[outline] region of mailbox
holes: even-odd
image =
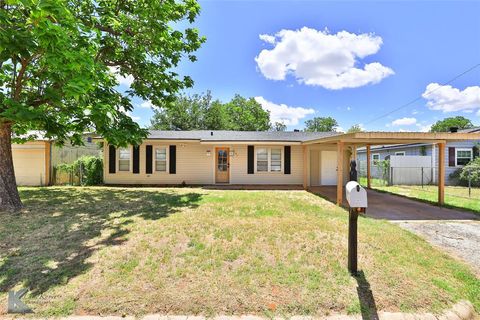
[[[355,181],[351,181],[346,184],[346,198],[350,208],[352,209],[356,209],[358,211],[364,211],[368,207],[367,194],[366,190],[362,187]],[[364,210],[359,210],[359,209],[363,209]]]
[[[355,181],[351,181],[346,184],[346,198],[349,205],[349,227],[348,250],[348,269],[353,275],[357,275],[357,236],[358,214],[361,213],[365,213],[366,209],[368,206],[367,194],[366,190],[362,187]]]

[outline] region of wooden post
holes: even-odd
[[[344,142],[340,140],[337,144],[337,196],[336,205],[341,206],[343,202],[343,174],[344,152]]]
[[[46,141],[45,144],[45,155],[44,153],[45,161],[45,183],[43,183],[47,186],[51,185],[51,143],[50,141]]]
[[[444,202],[444,198],[445,176],[445,143],[438,143],[438,152],[439,150],[438,159],[438,204],[443,206]]]
[[[308,178],[308,166],[307,168],[308,153],[307,146],[304,145],[303,148],[303,188],[306,190],[308,186],[307,180]]]
[[[366,146],[367,168],[367,188],[371,188],[371,160],[372,162],[371,155],[371,150],[370,145],[368,145]]]

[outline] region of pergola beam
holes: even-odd
[[[445,143],[439,143],[438,146],[439,153],[438,160],[438,202],[439,206],[444,204],[444,199],[445,177]]]
[[[371,147],[372,146],[368,145],[366,147],[367,166],[367,187],[370,188],[371,188],[371,160],[372,162],[371,155]]]
[[[337,190],[336,205],[341,206],[343,202],[343,174],[344,152],[344,142],[340,140],[337,144]]]

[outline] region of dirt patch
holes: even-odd
[[[480,251],[478,250],[480,243],[480,221],[406,221],[404,222],[397,222],[400,226],[421,236],[434,245],[438,246],[470,264],[477,275],[480,275],[478,268],[480,264]]]

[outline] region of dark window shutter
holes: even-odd
[[[176,174],[176,145],[170,145],[169,148],[169,173],[172,174]]]
[[[455,156],[455,147],[449,147],[448,150],[448,164],[450,167],[454,167],[456,165]]]
[[[116,172],[116,149],[113,145],[109,145],[109,173],[111,173],[111,174]]]
[[[291,174],[291,146],[285,146],[284,149],[284,174]]]
[[[152,174],[153,172],[152,168],[153,162],[152,155],[153,157],[153,149],[152,145],[147,145],[146,148],[146,174]]]
[[[247,164],[247,173],[249,174],[253,174],[254,172],[254,146],[252,145],[250,145],[246,148],[248,149]]]
[[[133,173],[135,174],[139,174],[140,172],[139,163],[140,159],[140,147],[138,146],[133,146]]]

